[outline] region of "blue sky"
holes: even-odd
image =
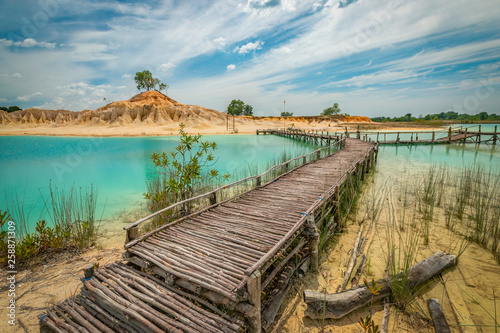
[[[425,0],[300,0],[194,1],[160,0],[143,3],[138,1],[58,0],[4,0],[0,5],[0,105],[74,110],[94,109],[112,101],[128,99],[138,92],[133,81],[136,72],[147,69],[169,85],[168,95],[182,103],[200,105],[224,112],[231,99],[240,99],[253,106],[255,115],[279,115],[286,99],[286,109],[296,115],[316,115],[336,101],[347,114],[371,116],[437,113],[450,110],[474,114],[483,111],[500,114],[500,0],[484,0],[431,1]]]

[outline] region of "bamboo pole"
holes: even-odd
[[[248,298],[249,303],[254,306],[255,310],[252,315],[249,315],[249,333],[258,333],[262,332],[261,321],[261,275],[260,271],[257,270],[252,273],[247,282]]]

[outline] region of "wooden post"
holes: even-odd
[[[477,141],[481,142],[481,125],[479,125],[479,130],[478,134],[476,138],[476,142],[479,142]]]
[[[261,178],[259,175],[256,179],[256,187],[262,186],[261,185]]]
[[[84,267],[84,279],[89,279],[93,277],[94,275],[94,264],[90,264]]]
[[[436,141],[435,140],[435,131],[433,131],[432,134],[432,142]]]
[[[249,321],[249,333],[262,333],[261,322],[261,271],[255,271],[249,278],[247,282],[248,296],[248,302],[254,306],[254,312],[248,317]]]
[[[126,243],[128,243],[138,238],[138,234],[139,234],[138,230],[138,226],[136,226],[131,228],[127,230],[126,231]]]
[[[358,125],[357,130],[357,139],[360,139],[360,125]]]
[[[379,142],[379,132],[377,132],[377,142]]]
[[[329,144],[328,149],[328,156],[332,155],[331,154],[331,148],[330,141],[328,141],[328,146]]]
[[[397,136],[396,144],[397,143],[399,143],[400,139],[400,134],[398,131]]]
[[[259,130],[257,130],[256,135],[259,135]]]
[[[497,137],[497,125],[495,125],[494,132],[493,141],[493,145],[496,145]]]
[[[448,141],[451,142],[451,127],[449,127],[448,134]]]
[[[364,180],[364,176],[366,165],[366,156],[363,162],[362,162],[360,166],[361,166],[361,178],[362,182]]]
[[[345,129],[346,129],[345,133],[346,137],[349,137],[348,129],[346,125]]]
[[[288,172],[289,168],[289,163],[286,163],[285,166],[285,172]]]
[[[384,141],[386,141],[386,133],[384,133]]]
[[[418,142],[418,131],[416,134],[416,142]]]
[[[215,205],[217,202],[216,192],[212,192],[214,193],[211,193],[209,197],[210,201],[210,205]]]
[[[339,225],[340,227],[340,185],[337,185],[334,190],[334,196],[336,203],[337,201],[336,207],[337,205],[336,210],[334,214],[334,222],[336,222],[338,227]]]
[[[305,165],[307,163],[306,156],[303,156],[303,165]]]
[[[410,143],[413,143],[413,131],[411,134],[411,138]]]
[[[467,138],[467,134],[468,130],[466,127],[465,130],[463,142],[465,144]]]
[[[319,267],[319,233],[315,223],[314,215],[311,212],[307,217],[307,222],[306,226],[309,232],[309,245],[311,260],[311,272],[317,272]]]
[[[318,161],[321,157],[321,150],[318,150],[317,153],[317,159]]]

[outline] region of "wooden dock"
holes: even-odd
[[[404,131],[398,132],[390,131],[380,132],[364,131],[360,131],[359,126],[357,131],[349,133],[346,128],[345,135],[347,138],[354,133],[355,137],[362,140],[372,142],[376,142],[380,144],[398,145],[402,144],[406,145],[419,144],[435,144],[458,143],[489,143],[496,145],[499,136],[496,125],[494,132],[487,132],[481,131],[481,125],[477,125],[472,127],[448,128],[448,130],[436,131]],[[430,138],[421,139],[423,136],[430,137]]]
[[[127,239],[123,261],[105,266],[94,272],[89,266],[80,294],[48,309],[39,322],[42,326],[56,332],[163,332],[236,332],[240,331],[259,332],[271,326],[290,284],[291,277],[299,272],[317,271],[320,248],[347,216],[361,180],[374,164],[378,150],[375,144],[355,139],[345,138],[336,141],[330,136],[330,145],[309,154],[290,160],[269,170],[284,170],[282,175],[269,179],[264,178],[270,171],[231,184],[239,185],[243,182],[253,182],[256,187],[229,199],[221,200],[221,194],[227,187],[223,187],[191,199],[209,199],[209,206],[199,211],[139,236],[138,226],[166,212],[168,208],[140,220],[126,227]]]
[[[281,136],[296,139],[307,142],[320,145],[324,144],[329,145],[335,140],[339,140],[339,136],[335,135],[331,135],[328,131],[320,130],[303,130],[291,128],[287,129],[271,129],[257,130],[256,133],[258,135],[262,134],[264,135],[269,134]]]

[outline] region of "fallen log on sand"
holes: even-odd
[[[309,290],[304,290],[304,300],[307,305],[305,315],[313,319],[318,319],[327,318],[338,319],[371,302],[380,300],[392,294],[389,279],[381,279],[376,282],[380,289],[375,296],[365,285],[364,286],[334,294],[321,293]],[[440,251],[411,267],[406,282],[406,289],[413,290],[422,285],[448,268],[456,265],[456,256],[447,254]],[[400,280],[404,275],[398,274],[393,279]]]
[[[441,306],[438,300],[433,298],[432,298],[428,300],[428,306],[434,325],[436,333],[451,333],[449,326],[445,317]]]

